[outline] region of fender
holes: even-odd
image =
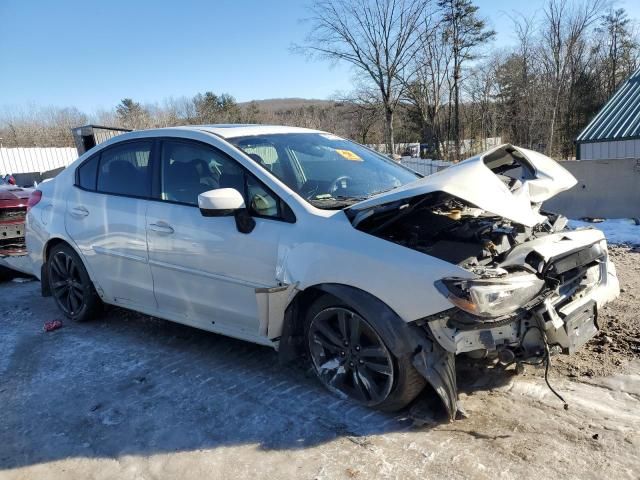
[[[403,321],[391,308],[371,294],[354,287],[340,284],[321,284],[313,287],[314,290],[328,293],[350,306],[370,322],[374,329],[383,337],[388,348],[397,357],[411,356],[413,365],[423,376],[439,396],[447,412],[449,419],[454,419],[457,411],[457,389],[455,369],[455,356],[442,348],[438,342],[434,341],[426,330],[417,325]],[[296,301],[297,295],[287,309],[279,345],[280,360],[285,362],[297,357],[302,349],[304,330],[302,316],[304,312]]]
[[[75,244],[75,243],[68,239],[57,236],[48,239],[44,244],[42,250],[42,261],[40,269],[41,296],[48,297],[52,295],[49,285],[47,268],[46,267],[48,259],[47,253],[53,246],[53,244],[63,243],[67,245],[78,255],[92,282],[97,292],[101,299],[103,298],[102,290],[99,284],[95,281],[95,277],[84,257]]]

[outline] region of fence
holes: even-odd
[[[32,172],[42,172],[56,169],[61,167],[65,167],[78,158],[77,148],[0,148],[0,174],[20,174]]]
[[[451,162],[441,160],[423,159],[419,158],[403,157],[400,162],[403,165],[423,175],[430,175],[446,168],[452,164]]]

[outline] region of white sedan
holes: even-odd
[[[574,352],[597,332],[597,309],[618,295],[618,283],[602,233],[592,229],[567,231],[564,217],[541,210],[541,202],[577,183],[557,162],[535,152],[505,144],[426,178],[361,145],[321,131],[279,126],[215,125],[148,130],[122,134],[88,151],[51,181],[40,185],[30,198],[26,237],[30,258],[45,295],[52,295],[59,309],[70,319],[84,322],[99,313],[102,302],[276,348],[283,362],[308,357],[320,381],[333,392],[377,409],[396,410],[407,406],[430,384],[451,418],[457,410],[455,356],[464,353],[476,357],[497,356],[501,362],[549,361],[550,351]]]

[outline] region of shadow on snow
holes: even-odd
[[[4,418],[0,426],[0,468],[12,468],[74,457],[112,458],[127,455],[148,455],[205,449],[241,444],[256,444],[263,449],[295,449],[313,446],[345,435],[358,443],[357,438],[414,428],[414,418],[406,411],[387,415],[333,396],[322,387],[307,366],[280,366],[274,350],[119,309],[110,309],[102,319],[84,324],[65,323],[63,329],[50,333],[42,333],[43,312],[54,309],[52,300],[38,297],[34,302],[47,308],[34,308],[28,322],[14,315],[1,325],[0,348],[9,353],[4,364],[0,363],[1,378],[0,393]],[[508,381],[508,372],[495,371],[489,375],[467,365],[464,369],[463,390],[492,387]],[[37,295],[39,285],[33,282],[33,295]],[[422,406],[430,404],[427,398],[420,401]]]

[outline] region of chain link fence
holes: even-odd
[[[424,159],[408,157],[404,157],[399,161],[402,165],[424,175],[430,175],[446,168],[452,165],[452,162],[441,160]]]

